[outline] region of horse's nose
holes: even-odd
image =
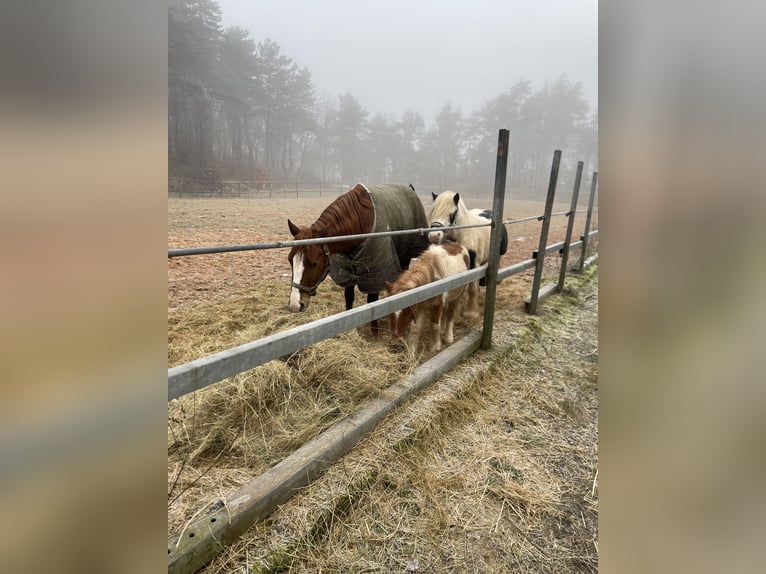
[[[303,312],[305,308],[305,304],[302,302],[301,301],[299,311]]]
[[[443,231],[431,231],[428,235],[429,241],[430,243],[435,244],[439,244],[441,243],[443,239],[444,233]]]

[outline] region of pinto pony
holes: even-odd
[[[476,253],[476,266],[487,263],[489,256],[491,226],[442,231],[438,228],[450,226],[479,224],[491,222],[491,211],[479,209],[468,209],[458,193],[447,191],[440,194],[431,194],[434,202],[428,218],[432,230],[429,234],[429,241],[433,244],[440,244],[447,240],[458,242]],[[478,308],[478,282],[474,282],[468,285],[468,305],[464,315],[469,318],[475,318],[479,317]],[[502,226],[501,233],[500,255],[504,254],[507,250],[508,241],[506,228]]]
[[[408,327],[413,323],[412,334],[415,339],[422,334],[425,315],[429,315],[431,326],[431,351],[440,351],[442,341],[450,345],[454,340],[453,327],[465,289],[464,285],[393,313],[390,317],[391,322],[392,338],[395,341],[405,337]],[[391,296],[467,270],[474,267],[475,254],[458,243],[447,243],[443,245],[431,245],[411,267],[402,273],[395,283],[386,282],[386,287]]]
[[[367,302],[377,301],[386,281],[393,281],[408,266],[412,257],[416,257],[428,247],[428,239],[418,234],[407,234],[389,237],[377,237],[322,244],[298,246],[292,248],[288,256],[292,271],[291,288],[288,306],[294,313],[306,309],[319,284],[329,275],[344,290],[346,309],[352,309],[354,300],[354,286],[367,295]],[[428,227],[422,202],[411,187],[393,184],[370,186],[358,184],[349,191],[332,202],[311,226],[299,227],[288,219],[289,230],[296,240],[397,230],[420,229]],[[377,323],[372,322],[373,332],[377,332]]]

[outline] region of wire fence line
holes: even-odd
[[[189,248],[181,248],[169,249],[167,254],[168,258],[198,255],[257,250],[284,248],[291,248],[296,246],[326,244],[377,237],[394,236],[413,234],[423,235],[435,230],[429,227],[404,230],[377,232],[362,234],[345,235],[322,238],[315,238],[299,240],[290,240],[274,242]],[[486,227],[492,227],[492,222],[485,223],[439,227],[438,231],[444,231]],[[527,217],[502,221],[502,225],[510,225],[535,220],[542,220],[545,215],[536,215]],[[571,212],[557,212],[550,215],[571,215]],[[574,213],[580,213],[588,210],[578,210]]]

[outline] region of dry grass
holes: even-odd
[[[494,350],[478,353],[439,380],[438,384],[388,418],[375,432],[310,486],[277,510],[268,521],[256,526],[206,568],[204,572],[339,572],[597,572],[597,348],[595,344],[597,303],[594,280],[569,289],[567,296],[550,298],[542,306],[540,316],[527,318],[521,311],[516,292],[522,288],[509,280],[499,286],[499,303],[517,301],[500,309],[505,321],[496,325]]]
[[[171,402],[168,409],[169,497],[169,530],[176,530],[204,506],[209,506],[219,497],[231,492],[282,459],[386,387],[394,383],[423,361],[426,355],[421,346],[391,348],[388,344],[388,320],[381,320],[381,336],[373,338],[367,326],[344,333]],[[293,314],[277,302],[287,297],[282,285],[265,280],[254,289],[254,295],[212,302],[169,314],[168,361],[172,366],[323,317],[337,311],[343,299],[339,288],[328,289],[314,298],[307,313]],[[470,323],[458,323],[457,334],[468,331]]]

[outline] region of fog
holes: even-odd
[[[168,153],[170,177],[192,177],[202,169],[217,171],[217,177],[264,182],[320,182],[343,183],[396,181],[414,183],[421,192],[487,189],[493,185],[498,129],[510,130],[507,182],[510,187],[537,195],[546,187],[553,150],[562,149],[563,183],[567,183],[578,161],[584,161],[586,175],[597,169],[598,113],[597,102],[598,4],[592,0],[546,0],[538,2],[497,2],[393,1],[385,3],[305,0],[257,3],[229,0],[171,0],[168,18]]]
[[[581,82],[584,96],[592,108],[597,107],[598,75],[598,0],[480,0],[476,1],[434,0],[391,0],[384,2],[365,2],[342,0],[305,0],[253,2],[246,0],[220,0],[224,26],[243,26],[257,39],[271,38],[281,46],[285,54],[311,71],[318,94],[335,95],[349,91],[372,114],[378,111],[398,116],[410,109],[420,112],[430,123],[447,100],[468,114],[512,86],[519,79],[529,80],[536,89],[564,74],[571,80]]]

